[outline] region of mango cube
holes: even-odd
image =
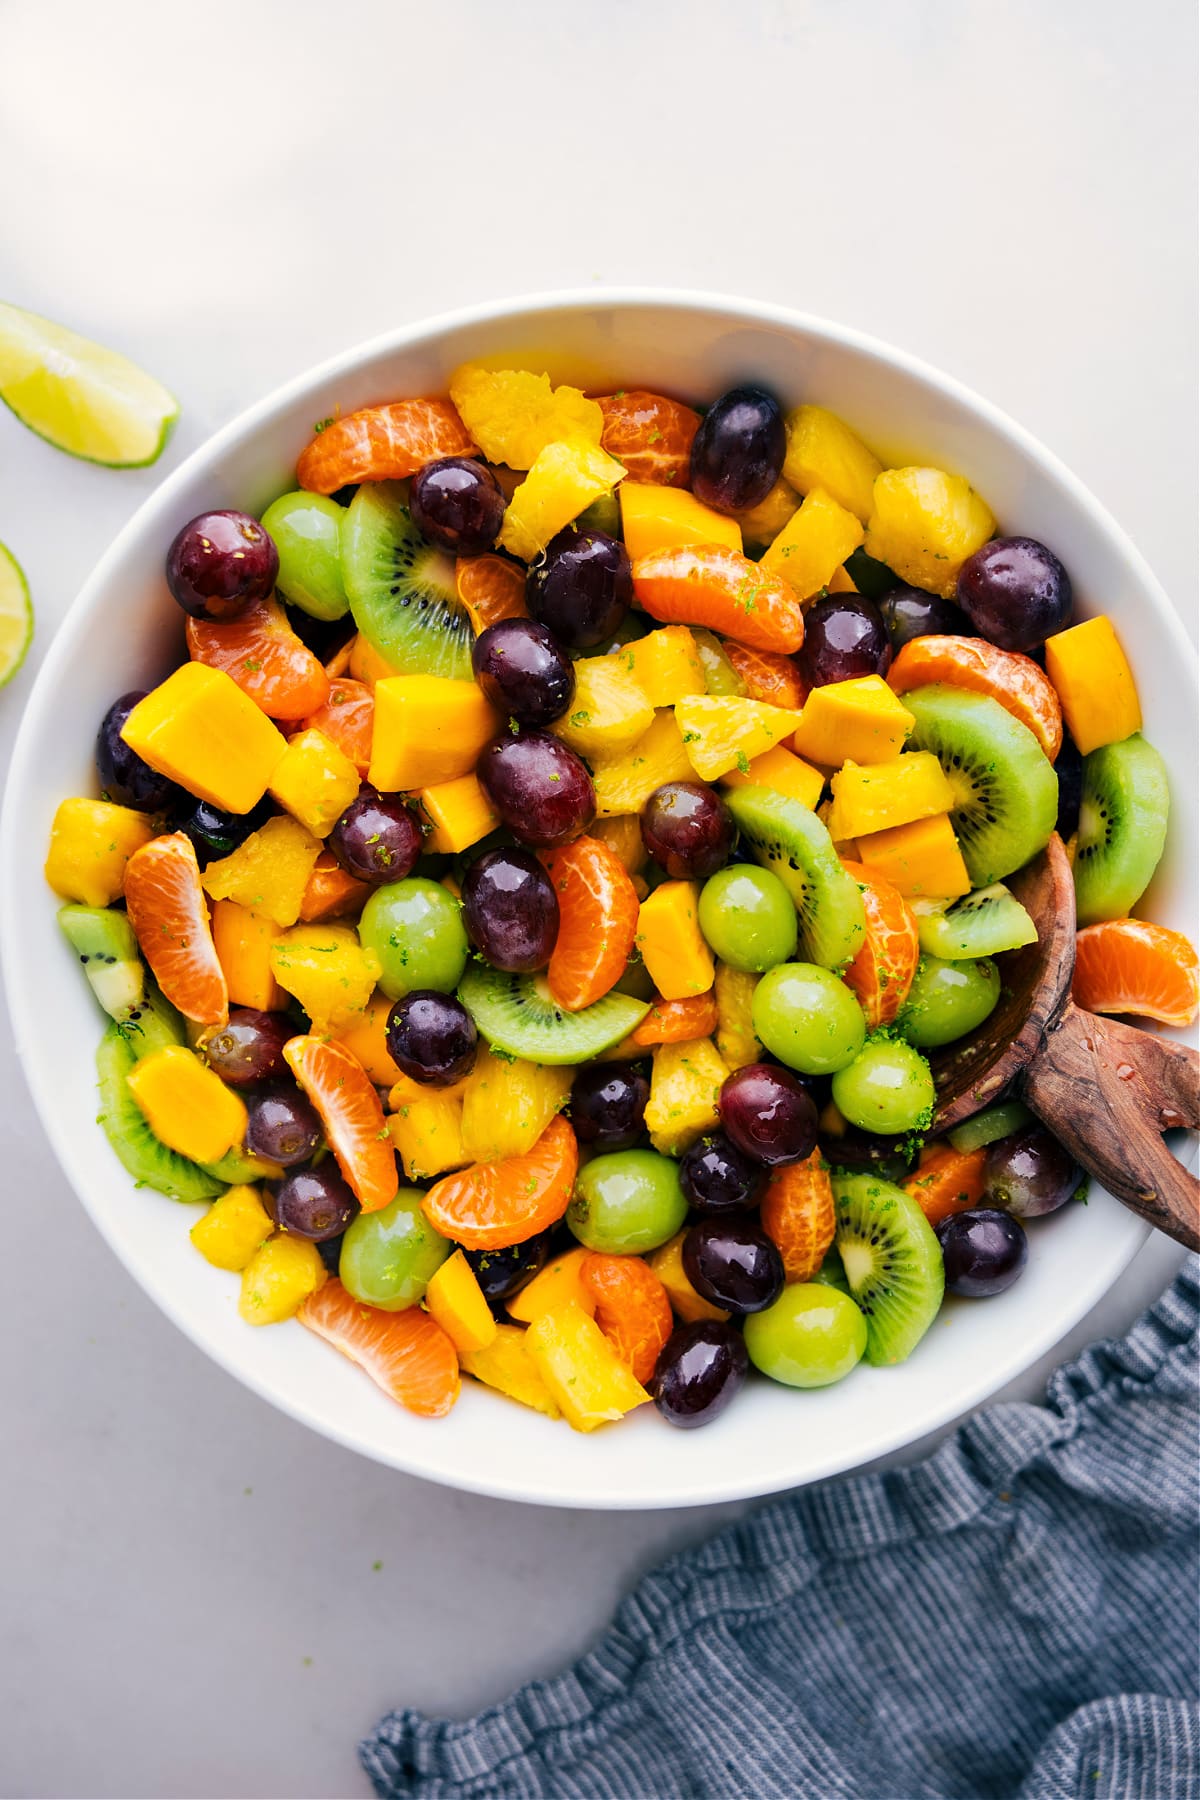
[[[813,688],[806,701],[790,745],[798,755],[813,762],[836,768],[849,759],[859,764],[889,761],[899,755],[915,721],[881,676],[872,675]]]
[[[892,884],[904,897],[957,898],[969,892],[972,886],[948,815],[943,814],[857,838],[857,861]]]
[[[698,919],[699,884],[673,879],[662,883],[640,903],[636,942],[644,964],[662,999],[673,1000],[707,992],[713,986],[714,970],[713,956],[700,930]]]
[[[270,950],[283,929],[272,920],[231,899],[215,901],[212,911],[212,934],[218,960],[225,976],[231,1004],[263,1010],[283,1010],[287,1004],[287,995],[274,978]]]
[[[288,746],[280,731],[226,673],[197,661],[183,664],[133,708],[121,730],[122,739],[155,770],[219,809],[246,814],[261,800]]]
[[[730,1070],[709,1039],[703,1038],[662,1045],[654,1051],[650,1097],[645,1112],[645,1123],[654,1147],[665,1155],[678,1156],[705,1132],[715,1129],[719,1122],[718,1101],[719,1091]]]
[[[359,631],[350,643],[346,672],[353,679],[373,690],[378,680],[390,677],[402,672],[393,666],[363,633]]]
[[[625,545],[632,561],[655,551],[699,544],[724,544],[740,552],[743,548],[741,529],[736,519],[706,507],[689,492],[659,485],[625,482],[620,487],[622,526]]]
[[[831,778],[833,803],[827,825],[834,840],[848,840],[950,811],[955,803],[954,794],[937,758],[929,752],[909,752],[890,761],[860,766],[851,761]]]
[[[694,779],[695,773],[672,709],[663,709],[655,713],[653,723],[638,741],[619,756],[602,762],[594,770],[593,779],[598,815],[602,817],[638,814],[652,792],[665,782]]]
[[[561,439],[579,436],[599,446],[603,427],[603,413],[598,403],[571,386],[552,387],[548,374],[522,370],[491,370],[471,363],[460,366],[450,377],[449,394],[471,436],[489,461],[528,471],[544,448]]]
[[[317,837],[324,838],[329,834],[340,815],[358,795],[361,783],[356,765],[325,734],[316,729],[307,729],[292,738],[270,781],[269,791],[281,806]]]
[[[685,699],[676,704],[675,715],[687,755],[703,781],[713,781],[734,767],[744,771],[753,759],[764,754],[796,731],[802,718],[799,712],[746,698],[725,696],[701,696]]]
[[[561,1412],[527,1348],[525,1330],[515,1325],[498,1323],[495,1335],[489,1344],[480,1350],[460,1353],[461,1368],[469,1375],[520,1403],[553,1419],[560,1419]]]
[[[575,1302],[568,1302],[556,1311],[543,1313],[526,1332],[527,1348],[546,1386],[573,1429],[586,1432],[619,1418],[651,1398],[622,1363],[592,1318]]]
[[[233,1272],[242,1271],[256,1252],[271,1236],[276,1226],[264,1208],[258,1189],[248,1185],[235,1185],[227,1189],[192,1228],[190,1238],[196,1249],[214,1267]]]
[[[453,780],[426,787],[417,792],[416,799],[432,827],[425,844],[427,851],[443,854],[457,854],[490,833],[500,823],[473,771]]]
[[[383,679],[376,684],[370,783],[383,792],[420,789],[458,779],[472,771],[481,751],[499,732],[503,723],[475,683],[425,675],[405,675]]]
[[[574,1302],[591,1317],[595,1311],[595,1301],[582,1279],[583,1264],[590,1251],[581,1246],[562,1253],[549,1262],[538,1274],[507,1303],[507,1311],[516,1322],[529,1324],[546,1312],[557,1310],[568,1302]]]
[[[615,659],[628,669],[653,708],[675,705],[680,699],[706,694],[705,672],[696,641],[690,629],[682,625],[672,625],[651,632],[626,646]]]
[[[435,1272],[427,1285],[424,1297],[424,1306],[451,1339],[460,1355],[485,1349],[495,1339],[498,1327],[478,1281],[462,1250],[456,1250]]]
[[[262,1325],[281,1322],[294,1316],[305,1299],[323,1285],[328,1276],[315,1243],[280,1232],[263,1244],[244,1268],[238,1311],[247,1324]]]
[[[278,926],[289,927],[296,923],[312,871],[321,849],[321,842],[292,817],[272,817],[228,856],[208,865],[200,877],[205,890],[214,900],[231,899],[273,920]]]
[[[865,540],[867,554],[887,564],[901,580],[946,598],[953,598],[961,564],[992,537],[996,522],[989,508],[965,479],[934,468],[909,467],[884,471],[875,479],[872,509]]]
[[[726,770],[719,778],[723,786],[759,785],[768,787],[797,799],[810,810],[816,810],[824,785],[824,775],[780,743],[764,753],[750,759],[744,771],[737,767]]]
[[[872,511],[874,482],[883,469],[879,459],[838,416],[821,407],[804,404],[791,413],[786,420],[787,446],[783,472],[787,481],[802,494],[809,495],[817,488],[825,490],[839,505],[853,514],[865,525]]]
[[[1142,729],[1142,714],[1132,671],[1110,619],[1102,614],[1047,639],[1044,647],[1047,674],[1058,693],[1070,733],[1081,754],[1121,741]]]
[[[462,1133],[463,1102],[460,1096],[441,1090],[427,1088],[403,1098],[387,1121],[387,1129],[410,1180],[419,1181],[462,1167],[472,1160],[465,1150]]]
[[[360,1016],[351,1024],[336,1035],[336,1041],[359,1062],[375,1086],[389,1088],[402,1078],[402,1073],[390,1055],[387,1044],[387,1021],[393,1002],[380,991],[372,994]]]
[[[579,754],[591,760],[619,755],[639,740],[654,722],[654,708],[622,654],[584,658],[575,663],[575,691],[568,711],[550,729]]]
[[[801,495],[782,475],[762,501],[753,509],[736,515],[745,545],[750,548],[762,549],[769,545],[782,531],[799,507]]]
[[[858,518],[820,487],[814,489],[763,554],[760,565],[785,579],[801,599],[809,599],[826,587],[838,568],[863,540],[863,528]]]
[[[243,1140],[248,1122],[245,1103],[186,1046],[169,1044],[141,1059],[127,1075],[128,1087],[154,1135],[167,1147],[199,1163],[214,1163]]]
[[[106,907],[122,895],[126,865],[134,852],[155,837],[154,827],[146,815],[110,802],[74,796],[60,802],[54,816],[44,871],[47,882],[62,898],[93,907]]]
[[[359,913],[371,891],[369,884],[362,882],[344,870],[328,850],[321,850],[314,864],[302,895],[299,920],[306,923]]]
[[[682,1251],[686,1230],[681,1230],[676,1236],[651,1254],[648,1259],[649,1266],[663,1284],[676,1316],[685,1322],[697,1322],[702,1320],[723,1321],[729,1318],[729,1313],[708,1302],[694,1289],[683,1268]]]
[[[568,440],[548,443],[538,453],[524,481],[516,489],[509,502],[498,541],[500,547],[527,562],[533,560],[557,533],[577,518],[593,501],[610,493],[624,475],[623,467],[596,444],[578,436]]]
[[[272,970],[281,987],[296,998],[311,1020],[316,1034],[334,1036],[364,1021],[366,1009],[382,968],[374,952],[363,947],[353,927],[335,922],[295,926],[281,934],[271,947]]]

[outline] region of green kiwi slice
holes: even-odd
[[[61,908],[57,916],[59,925],[81,964],[94,993],[104,1010],[116,1021],[126,1018],[144,1001],[145,973],[134,932],[125,913],[112,909],[71,904]]]
[[[919,1205],[902,1189],[872,1174],[835,1173],[832,1179],[836,1216],[836,1243],[852,1295],[866,1317],[868,1333],[865,1359],[874,1365],[893,1364],[907,1359],[936,1317],[944,1294],[944,1268],[941,1248]]]
[[[1031,731],[989,696],[938,684],[905,693],[904,703],[916,721],[909,747],[929,751],[936,755],[956,797],[951,819],[973,887],[988,887],[1022,866],[1047,843],[1056,825],[1059,788],[1054,770]]]
[[[755,860],[776,874],[787,889],[798,912],[800,951],[804,959],[830,969],[841,969],[853,959],[865,936],[864,906],[858,885],[838,859],[829,834],[821,820],[798,800],[762,786],[740,786],[722,796]]]
[[[427,543],[413,523],[398,483],[367,483],[360,486],[342,520],[340,545],[343,578],[356,626],[398,673],[433,675],[453,679],[472,680],[471,649],[475,637],[468,614],[456,594],[453,560]]]
[[[644,1019],[650,1004],[614,990],[589,1007],[571,1014],[555,1004],[542,977],[499,972],[481,963],[471,963],[459,984],[458,997],[492,1047],[514,1057],[550,1065],[569,1065],[591,1058],[621,1042]]]
[[[1169,812],[1169,788],[1164,758],[1138,733],[1124,740],[1091,752],[1084,758],[1079,825],[1074,870],[1078,922],[1080,926],[1128,915],[1149,884],[1163,852]]]
[[[282,1166],[242,1149],[230,1149],[218,1162],[201,1165],[207,1174],[224,1184],[234,1185],[282,1179],[285,1173]]]
[[[828,1285],[851,1297],[851,1291],[840,1254],[835,1243],[830,1245],[820,1266],[814,1275],[810,1278],[813,1283],[820,1285]]]
[[[946,961],[972,960],[1037,942],[1037,930],[1027,910],[1001,882],[978,889],[950,905],[922,899],[911,903],[917,922],[921,950]]]
[[[126,1078],[140,1059],[165,1046],[185,1043],[185,1033],[179,1016],[155,989],[148,992],[144,1003],[125,1019],[112,1021],[102,1037],[96,1058],[101,1104],[99,1120],[116,1155],[136,1182],[184,1202],[211,1198],[221,1192],[225,1183],[197,1164],[166,1147],[154,1136],[129,1090]]]

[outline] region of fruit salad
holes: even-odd
[[[749,385],[695,402],[636,388],[591,395],[533,370],[458,368],[445,396],[393,400],[321,421],[299,453],[295,485],[257,517],[222,509],[186,521],[165,551],[163,605],[183,610],[181,660],[154,689],[119,695],[98,727],[96,792],[58,806],[46,866],[63,933],[108,1018],[97,1055],[102,1126],[134,1180],[184,1203],[195,1252],[237,1280],[246,1329],[292,1320],[330,1342],[413,1414],[445,1415],[468,1380],[586,1432],[651,1403],[670,1426],[715,1420],[749,1378],[818,1388],[912,1354],[949,1295],[991,1297],[1019,1278],[1040,1219],[1083,1195],[1083,1173],[1018,1098],[1008,1097],[936,1136],[937,1062],[997,1007],[1008,957],[1037,935],[1009,880],[1060,831],[1073,858],[1079,923],[1076,1001],[1180,1025],[1197,1014],[1198,958],[1180,934],[1132,916],[1165,846],[1169,790],[1118,635],[1107,617],[1075,618],[1070,575],[1048,545],[1005,532],[961,472],[884,465],[848,421]]]

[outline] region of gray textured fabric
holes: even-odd
[[[359,1752],[379,1795],[571,1800],[987,1800],[1200,1800],[1198,1693],[1197,1368],[1200,1266],[1195,1258],[1124,1341],[1099,1344],[1052,1376],[1045,1406],[999,1404],[974,1416],[926,1462],[907,1469],[828,1483],[775,1502],[649,1577],[624,1604],[600,1646],[559,1679],[532,1685],[470,1722],[430,1721],[410,1711],[389,1713]]]

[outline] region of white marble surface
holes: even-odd
[[[438,5],[369,0],[338,10],[310,0],[211,0],[186,10],[143,0],[8,0],[0,9],[0,293],[129,350],[179,392],[185,420],[158,469],[116,474],[69,463],[0,415],[0,531],[32,578],[42,649],[89,566],[146,492],[216,425],[294,371],[390,325],[475,298],[589,282],[643,281],[746,292],[842,319],[924,354],[1006,406],[1063,456],[1123,521],[1187,614],[1195,596],[1193,31],[1187,0],[1132,11],[1117,0],[858,0],[661,0],[581,10],[549,0]],[[31,1114],[6,1028],[0,1046],[9,1283],[0,1324],[3,1572],[0,1576],[0,1790],[9,1795],[333,1796],[365,1793],[353,1743],[390,1703],[464,1715],[578,1653],[640,1570],[737,1511],[604,1515],[529,1509],[441,1491],[359,1460],[276,1415],[204,1360],[136,1290],[80,1213]],[[1072,1341],[1123,1329],[1170,1276],[1176,1254],[1153,1242]],[[14,732],[31,671],[0,698],[0,758]],[[1036,1396],[1044,1368],[1015,1389]]]

